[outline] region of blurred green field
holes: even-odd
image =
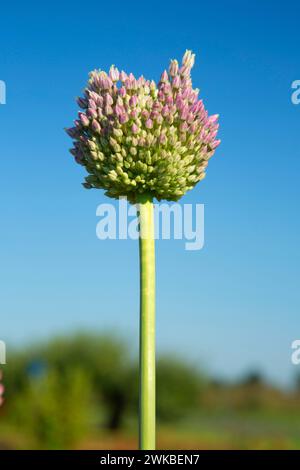
[[[45,344],[28,347],[10,354],[9,364],[4,367],[4,379],[6,390],[6,400],[0,411],[0,449],[137,449],[138,371],[136,358],[125,343],[109,336],[87,334],[55,339]],[[294,390],[280,390],[268,384],[256,373],[249,374],[238,383],[227,383],[213,380],[206,374],[182,360],[172,357],[159,357],[157,368],[157,442],[160,449],[300,449],[300,386],[296,382]]]

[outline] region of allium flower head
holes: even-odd
[[[75,126],[66,130],[74,142],[71,152],[76,162],[84,166],[89,174],[85,179],[84,187],[89,188],[98,188],[106,190],[106,195],[115,198],[125,196],[135,204],[138,195],[145,193],[150,194],[157,199],[177,200],[204,178],[208,161],[221,141],[216,139],[218,128],[218,115],[209,116],[198,96],[198,90],[192,88],[190,72],[194,64],[195,56],[191,51],[186,51],[180,66],[176,60],[172,60],[168,72],[164,70],[158,83],[146,80],[143,76],[137,80],[132,73],[128,74],[112,66],[108,74],[99,70],[92,71],[83,97],[78,98],[77,102],[81,109],[75,122]]]

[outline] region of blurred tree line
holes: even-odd
[[[87,440],[104,436],[127,436],[128,432],[135,436],[137,432],[138,400],[138,363],[129,346],[118,338],[107,335],[79,334],[67,337],[62,337],[43,343],[10,352],[7,365],[3,367],[5,388],[5,403],[0,409],[0,448],[66,449],[82,445]],[[211,429],[210,436],[221,439],[229,435],[223,429],[234,428],[235,439],[240,438],[246,430],[264,435],[271,430],[277,425],[276,435],[282,436],[279,446],[288,439],[293,447],[299,433],[298,426],[300,415],[300,377],[296,381],[294,389],[281,390],[265,382],[264,377],[254,370],[234,383],[218,380],[209,380],[201,370],[173,356],[157,358],[157,416],[159,428],[178,430],[183,437],[191,424],[198,439],[207,439],[207,429]],[[184,448],[180,437],[177,448]],[[247,438],[243,445],[248,445]]]
[[[136,358],[132,358],[128,346],[117,338],[103,335],[82,334],[74,336],[58,338],[42,344],[10,353],[9,362],[4,371],[5,388],[5,404],[0,412],[0,425],[9,434],[11,429],[18,430],[30,439],[27,445],[37,448],[71,448],[86,435],[100,428],[115,431],[119,430],[130,417],[136,419],[138,412],[138,366]],[[206,383],[201,374],[193,367],[173,357],[162,357],[157,360],[157,418],[161,423],[178,419],[199,405],[199,400]],[[0,437],[3,442],[3,431]]]

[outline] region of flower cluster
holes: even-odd
[[[218,128],[218,115],[208,116],[202,101],[198,99],[198,90],[192,88],[190,73],[194,63],[194,54],[186,50],[180,67],[176,60],[172,60],[168,71],[163,72],[158,84],[143,77],[136,79],[132,73],[128,75],[112,66],[108,74],[103,71],[92,71],[84,95],[76,100],[82,110],[75,121],[75,126],[66,130],[74,141],[74,146],[71,150],[76,162],[84,166],[89,174],[85,180],[84,187],[89,188],[101,188],[106,190],[106,195],[115,198],[126,196],[130,202],[136,203],[138,195],[147,193],[159,200],[177,200],[204,178],[209,159],[213,154],[220,141],[216,139]]]

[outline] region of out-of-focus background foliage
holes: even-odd
[[[57,338],[42,344],[23,348],[10,353],[9,367],[4,367],[4,378],[6,389],[6,400],[0,412],[0,449],[129,449],[137,447],[138,381],[138,362],[129,345],[120,338],[109,335],[99,335],[86,333]],[[176,357],[167,356],[157,358],[157,390],[158,448],[174,449],[300,449],[300,381],[295,377],[294,389],[278,389],[265,382],[264,377],[255,371],[249,372],[240,382],[228,383],[213,378],[194,365],[185,362]]]

